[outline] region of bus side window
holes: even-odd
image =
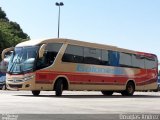
[[[158,64],[156,60],[156,57],[155,59],[151,58],[147,58],[146,56],[145,61],[145,68],[148,69],[153,69],[157,67],[156,65]]]
[[[84,57],[83,59],[83,54],[84,50],[83,52],[83,47],[74,45],[68,45],[62,58],[63,63],[64,62],[79,63],[83,63]]]
[[[108,56],[109,62],[109,66],[119,66],[119,61],[120,57],[119,52],[114,51],[110,51],[109,49],[108,53],[109,51]]]
[[[84,49],[84,62],[85,64],[89,64],[100,65],[101,63],[101,49],[92,48],[86,47]]]
[[[132,54],[128,53],[121,52],[120,55],[119,65],[120,64],[119,66],[122,67],[132,67]]]
[[[106,50],[102,50],[102,60],[101,64],[104,65],[109,65],[108,56],[108,51]]]
[[[145,61],[144,56],[141,56],[133,54],[132,57],[132,66],[135,68],[145,68]]]
[[[61,43],[48,43],[47,47],[46,45],[45,53],[43,57],[44,58],[39,59],[37,62],[37,69],[41,69],[42,68],[47,67],[53,64],[54,61],[62,45]]]

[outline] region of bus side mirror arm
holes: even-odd
[[[5,54],[10,51],[13,51],[14,49],[14,47],[9,47],[11,48],[7,48],[3,50],[1,55],[2,61],[5,57]]]
[[[39,58],[42,58],[44,54],[46,46],[46,44],[44,44],[40,47],[39,52]]]

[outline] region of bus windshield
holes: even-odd
[[[11,57],[11,60],[10,60],[7,72],[11,74],[20,74],[25,72],[29,72],[33,71],[34,65],[37,55],[39,47],[40,46],[33,46],[31,47],[16,47]]]

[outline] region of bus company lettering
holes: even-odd
[[[122,75],[124,75],[125,74],[122,68],[108,68],[110,67],[106,68],[102,68],[94,66],[87,66],[78,64],[76,70],[78,72],[88,72],[92,73],[107,74]]]

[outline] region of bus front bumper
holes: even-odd
[[[35,83],[34,85],[32,81],[28,81],[26,82],[21,82],[17,83],[11,82],[6,82],[6,86],[8,90],[34,90],[35,88]]]

